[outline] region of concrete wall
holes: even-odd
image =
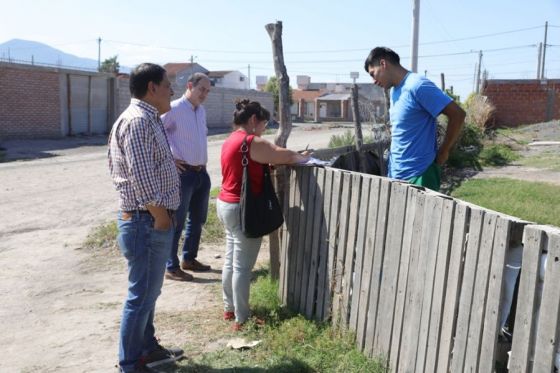
[[[235,100],[239,98],[247,98],[258,101],[273,114],[274,107],[272,94],[253,90],[247,90],[212,87],[210,92],[204,105],[207,113],[207,122],[208,128],[223,128],[230,127],[232,122],[235,105]],[[130,96],[127,79],[120,78],[118,81],[119,88],[117,93],[118,101],[118,115],[128,106],[130,100]],[[172,85],[174,93],[173,100],[184,94],[186,86],[179,87],[174,81]]]
[[[524,124],[538,123],[555,119],[560,119],[560,79],[554,79],[534,80],[488,80],[483,90],[483,94],[487,96],[489,100],[496,108],[496,113],[494,117],[495,124],[499,126],[513,127]]]

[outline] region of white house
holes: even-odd
[[[218,87],[238,89],[249,89],[249,82],[247,77],[242,73],[238,71],[211,71],[207,73],[207,74],[211,81],[213,86]]]

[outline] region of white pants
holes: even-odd
[[[240,207],[239,203],[228,203],[217,199],[217,214],[220,220],[225,227],[226,235],[226,243],[225,260],[222,272],[224,311],[234,311],[236,322],[243,323],[250,317],[249,301],[251,274],[256,261],[261,244],[263,238],[248,238],[241,232],[240,217]]]

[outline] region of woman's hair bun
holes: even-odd
[[[250,100],[248,99],[239,99],[235,101],[236,110],[243,110],[250,102]]]

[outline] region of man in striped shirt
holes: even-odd
[[[202,264],[196,259],[203,226],[207,218],[210,184],[210,179],[205,167],[208,161],[207,146],[207,137],[206,112],[202,103],[206,100],[211,86],[209,78],[204,73],[195,73],[189,77],[185,94],[171,103],[171,110],[162,117],[165,129],[181,180],[181,203],[177,211],[177,221],[170,258],[167,263],[166,279],[184,281],[192,281],[194,276],[182,270],[203,271],[210,271],[210,266]],[[186,232],[182,250],[182,261],[178,261],[178,248],[183,229],[186,221]]]
[[[145,63],[135,68],[130,76],[131,103],[114,124],[110,133],[108,154],[110,173],[115,187],[119,193],[118,241],[120,249],[128,262],[128,295],[124,305],[120,329],[119,364],[121,372],[143,372],[160,363],[177,360],[183,353],[182,349],[164,349],[156,340],[153,322],[156,301],[161,291],[165,269],[165,264],[169,256],[174,232],[173,213],[180,204],[180,186],[179,179],[159,114],[170,110],[170,99],[173,93],[165,71],[161,66]]]

